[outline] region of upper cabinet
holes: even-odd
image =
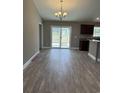
[[[81,24],[81,27],[80,34],[87,35],[93,35],[94,25],[91,25]]]

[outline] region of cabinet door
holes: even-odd
[[[88,25],[87,28],[88,26],[87,34],[93,35],[93,31],[94,27],[93,25]]]
[[[89,41],[87,40],[83,40],[85,41],[80,41],[79,48],[79,50],[84,51],[88,51],[89,49]]]
[[[81,25],[81,29],[80,34],[83,34],[86,35],[84,34],[93,35],[93,33],[94,25]]]
[[[81,34],[86,34],[87,29],[87,25],[81,25],[80,35]]]

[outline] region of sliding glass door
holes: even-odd
[[[70,28],[66,27],[64,27],[62,28],[61,41],[61,48],[69,48],[70,44]]]
[[[52,27],[52,47],[55,48],[59,48],[60,46],[60,36],[61,32],[60,34],[60,28],[58,27]]]
[[[52,29],[52,43],[51,41],[52,48],[69,48],[70,46],[70,37],[71,31],[70,27],[65,27],[53,26]]]

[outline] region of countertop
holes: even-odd
[[[96,42],[100,42],[100,40],[93,39],[91,40],[88,41]]]
[[[95,37],[92,35],[82,35],[78,38],[81,40],[87,40],[95,42],[100,42],[100,37]]]

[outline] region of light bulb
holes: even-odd
[[[60,15],[63,13],[59,12],[57,13]]]
[[[58,16],[58,13],[54,13],[55,16]]]
[[[66,16],[67,14],[67,12],[65,12],[64,11],[63,16]]]

